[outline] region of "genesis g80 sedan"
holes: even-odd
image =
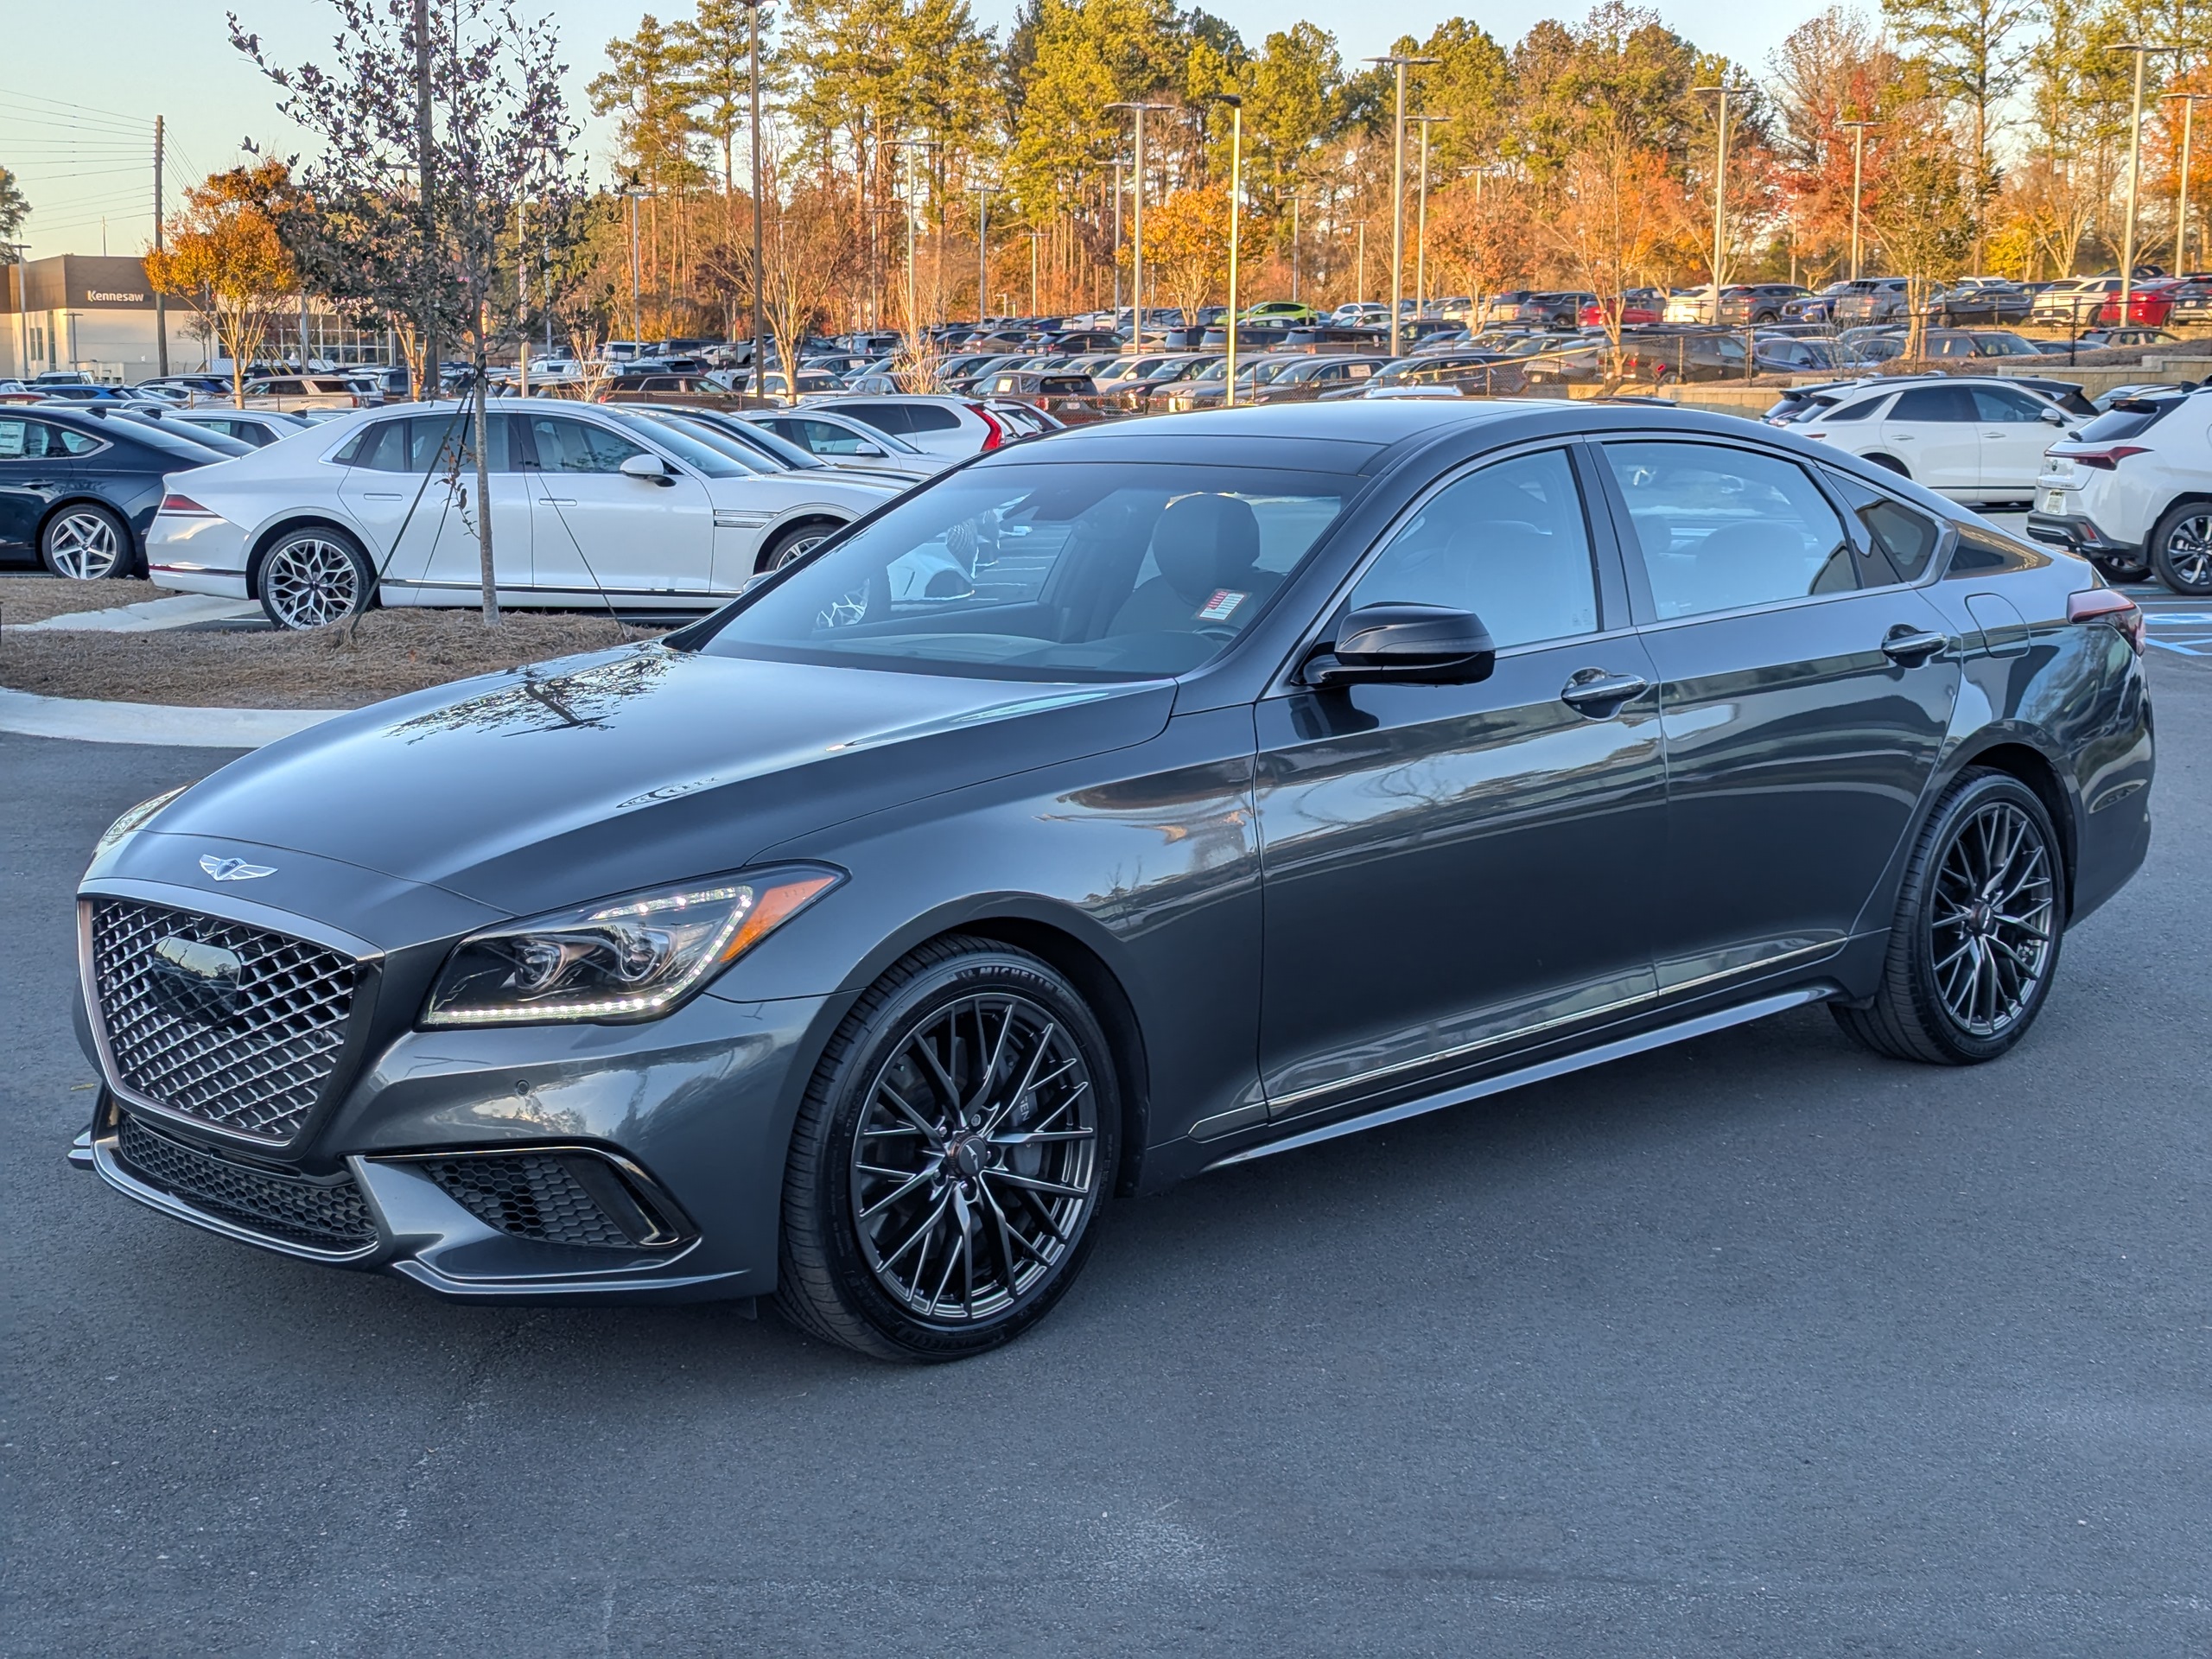
[[[76,1157],[131,1198],[233,1238],[328,1263],[396,1271],[448,1298],[601,1300],[772,1296],[806,1330],[884,1358],[950,1359],[1003,1342],[1044,1314],[1077,1276],[1111,1199],[1816,1001],[1881,1055],[1948,1065],[1994,1060],[2024,1036],[2054,986],[2066,928],[2113,896],[2145,856],[2153,759],[2139,613],[2073,554],[2017,540],[1895,474],[1769,428],[1651,406],[1406,402],[1273,406],[1096,427],[998,450],[925,483],[664,639],[448,685],[334,718],[130,812],[105,836],[81,886],[81,1038],[105,1084]]]

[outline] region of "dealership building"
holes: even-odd
[[[102,383],[128,385],[163,372],[161,334],[167,333],[167,372],[228,372],[229,365],[191,307],[175,298],[158,303],[140,257],[64,255],[0,267],[0,379],[25,378],[51,370],[77,370]],[[302,339],[314,365],[383,364],[392,360],[388,334],[354,328],[321,307],[302,301],[293,326],[274,328],[264,349],[266,357],[299,359]]]

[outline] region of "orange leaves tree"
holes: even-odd
[[[1680,181],[1662,156],[1638,143],[1622,124],[1612,123],[1595,126],[1561,168],[1552,210],[1539,219],[1541,232],[1580,287],[1597,295],[1611,346],[1618,360],[1625,289],[1662,277],[1680,248],[1687,213]]]
[[[284,163],[272,159],[214,175],[185,192],[184,207],[167,222],[165,247],[145,257],[149,280],[158,291],[183,302],[195,312],[232,364],[234,402],[243,404],[243,378],[289,300],[300,291],[300,272],[279,229],[282,218],[297,208],[298,200]]]

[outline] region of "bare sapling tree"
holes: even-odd
[[[339,26],[332,68],[275,66],[232,16],[232,41],[282,92],[278,110],[318,141],[316,158],[296,168],[296,178],[317,211],[300,215],[296,250],[313,288],[359,308],[413,317],[430,359],[442,331],[455,330],[466,342],[471,370],[468,404],[483,617],[488,625],[499,618],[489,487],[488,369],[494,343],[526,338],[531,308],[558,308],[550,278],[562,265],[542,251],[574,235],[582,195],[570,151],[578,130],[563,96],[557,37],[550,20],[524,21],[508,0],[333,0]],[[518,261],[525,255],[513,229],[525,204],[531,251],[540,254],[524,307]],[[442,365],[426,360],[423,382],[435,399]],[[456,468],[451,484],[462,512],[469,511]]]
[[[798,403],[800,350],[809,334],[822,325],[855,274],[855,245],[848,209],[833,196],[808,188],[779,205],[764,241],[760,289],[766,323],[783,377],[786,400]],[[766,364],[755,363],[752,383],[755,395],[765,395],[769,385]],[[921,332],[901,311],[905,336],[910,346],[924,340]]]

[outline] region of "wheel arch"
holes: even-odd
[[[258,581],[261,566],[268,552],[283,536],[297,530],[319,527],[338,531],[357,544],[376,569],[377,561],[368,542],[358,530],[336,515],[322,510],[305,510],[283,514],[257,533],[250,542],[245,563],[247,593],[249,599],[259,600]]]
[[[753,560],[753,574],[760,575],[771,568],[766,562],[772,550],[795,531],[820,527],[833,534],[855,521],[855,515],[839,516],[838,511],[823,505],[812,505],[791,511],[788,517],[773,521],[763,530]]]
[[[2212,492],[2201,488],[2184,488],[2170,496],[2152,515],[2149,526],[2145,532],[2145,548],[2146,557],[2150,551],[2150,542],[2158,526],[2170,516],[2180,509],[2193,505],[2212,506]]]
[[[2041,749],[2014,734],[1993,733],[1985,743],[1961,753],[1946,779],[1947,784],[1967,769],[1976,767],[2002,772],[2023,784],[2041,801],[2058,833],[2063,865],[2066,908],[2069,920],[2073,914],[2082,829],[2073,794],[2067,788],[2058,765]]]
[[[1885,451],[1877,450],[1862,453],[1859,457],[1868,463],[1892,471],[1897,475],[1910,479],[1912,475],[1907,464],[1901,459]]]

